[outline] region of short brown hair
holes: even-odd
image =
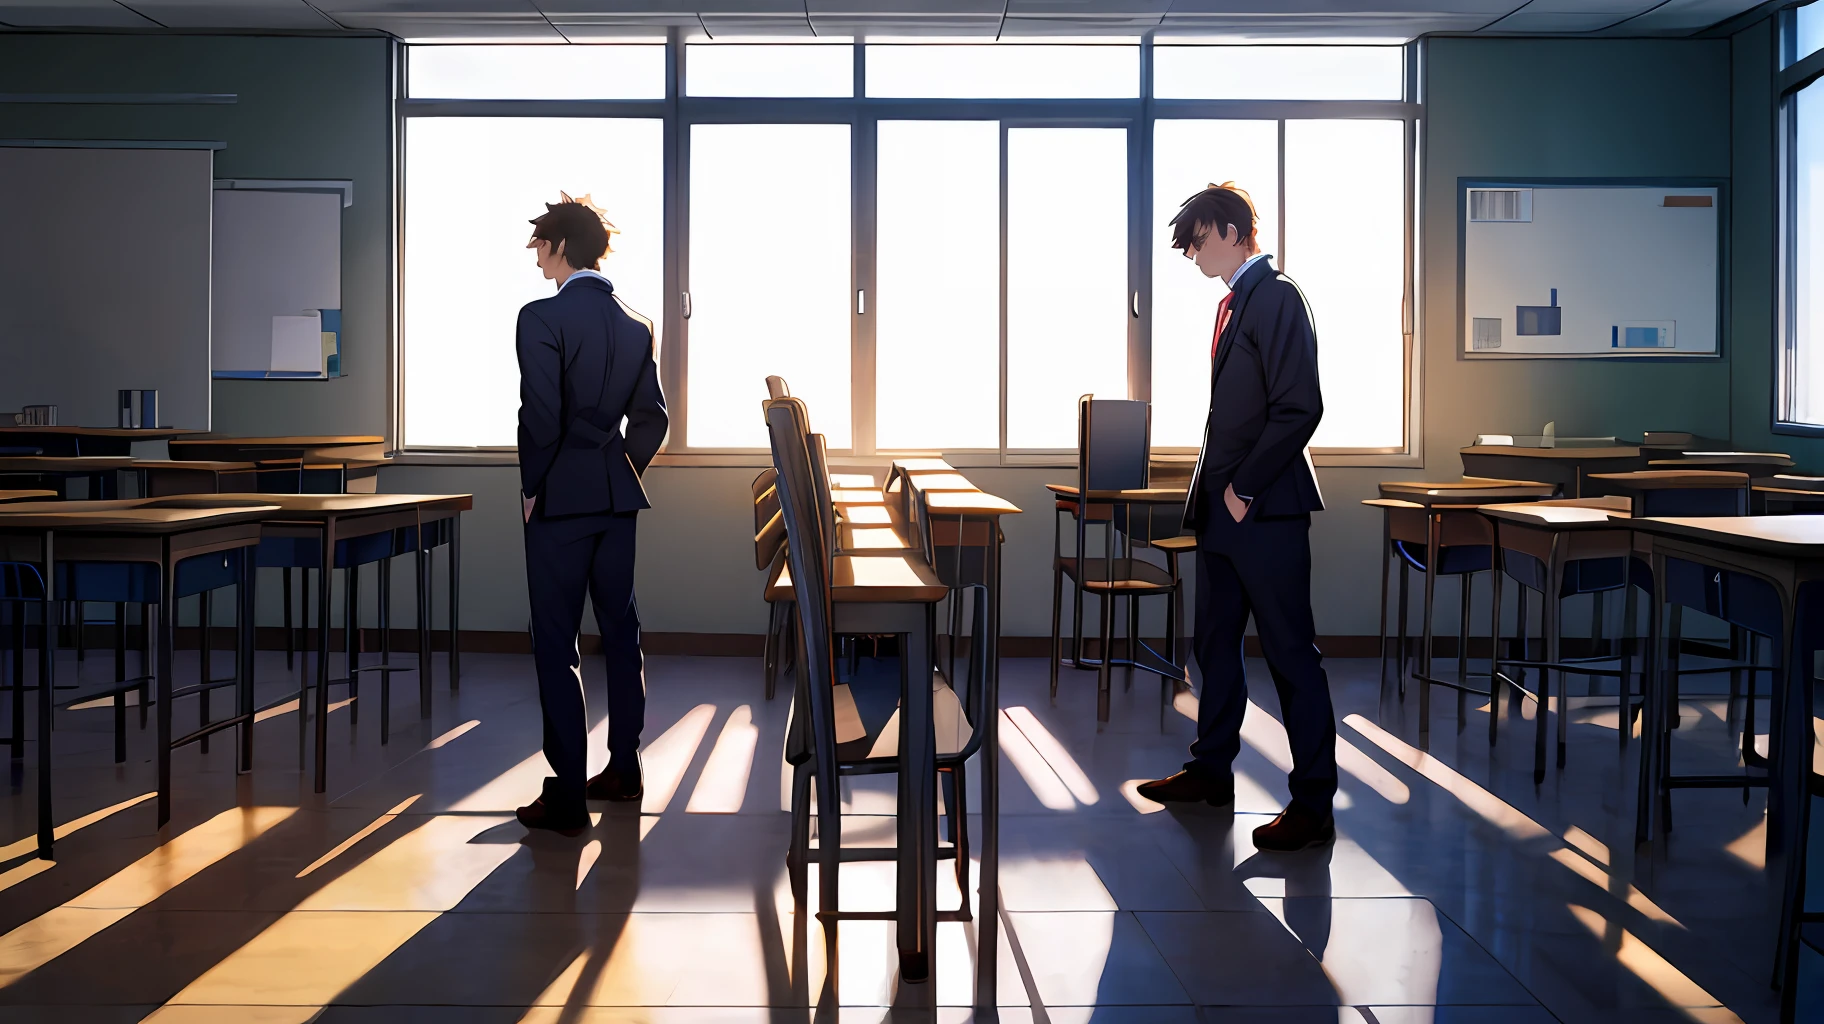
[[[1231,181],[1220,185],[1212,184],[1184,201],[1169,224],[1173,229],[1173,248],[1182,250],[1194,247],[1201,249],[1212,232],[1226,240],[1231,230],[1239,232],[1250,241],[1256,237],[1257,213],[1247,192]]]
[[[576,200],[560,191],[560,203],[546,203],[546,213],[531,220],[534,238],[550,242],[554,248],[561,245],[565,259],[573,269],[599,269],[601,256],[612,251],[608,235],[619,232],[593,204],[589,195]]]

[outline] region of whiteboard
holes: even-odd
[[[1719,355],[1721,190],[1713,185],[1551,184],[1460,182],[1462,253],[1461,351],[1470,358],[1626,358]]]
[[[206,148],[109,148],[107,143],[72,142],[65,146],[0,146],[0,413],[35,404],[56,404],[58,425],[118,427],[117,392],[122,389],[158,389],[161,426],[207,430],[210,425],[210,237],[213,152]]]
[[[213,363],[217,376],[264,376],[274,370],[275,331],[283,331],[283,324],[322,310],[340,310],[342,196],[336,192],[217,188],[214,194]]]

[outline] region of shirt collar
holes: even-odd
[[[573,271],[560,288],[559,293],[570,283],[584,277],[600,280],[612,286],[611,281],[598,271],[587,269],[580,269]]]
[[[1254,255],[1249,258],[1241,265],[1227,282],[1232,291],[1236,284],[1256,262],[1270,258],[1270,254],[1262,252]]]

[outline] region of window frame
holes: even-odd
[[[406,118],[450,116],[638,117],[663,119],[665,196],[664,319],[667,334],[660,347],[660,375],[671,413],[671,432],[658,463],[674,465],[757,465],[766,462],[765,449],[710,449],[688,443],[688,323],[683,304],[689,289],[689,142],[691,125],[702,123],[845,123],[851,126],[851,398],[853,446],[835,454],[884,461],[897,452],[875,448],[876,338],[872,309],[876,289],[877,131],[882,120],[991,120],[1001,122],[1000,447],[946,452],[958,465],[1043,465],[1075,462],[1075,449],[1020,450],[1006,447],[1007,131],[1012,127],[1124,127],[1128,132],[1128,253],[1130,312],[1127,342],[1128,398],[1151,399],[1153,128],[1158,119],[1370,119],[1403,121],[1405,138],[1403,445],[1386,447],[1313,449],[1318,465],[1411,466],[1421,463],[1419,350],[1417,194],[1422,115],[1418,80],[1420,44],[1405,45],[1405,100],[1155,100],[1152,36],[1138,38],[1142,95],[1134,99],[898,99],[865,96],[866,40],[857,38],[853,47],[855,96],[850,98],[692,97],[684,93],[687,48],[683,29],[672,29],[666,39],[666,96],[648,100],[474,100],[412,99],[405,92],[411,46],[394,42],[394,240],[389,428],[392,445],[414,461],[511,464],[515,446],[466,447],[416,446],[403,450],[405,331],[402,323],[405,130]],[[1195,450],[1156,446],[1162,452]]]

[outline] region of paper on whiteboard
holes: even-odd
[[[323,348],[320,314],[314,312],[308,315],[276,315],[271,317],[271,370],[281,372],[323,373]]]

